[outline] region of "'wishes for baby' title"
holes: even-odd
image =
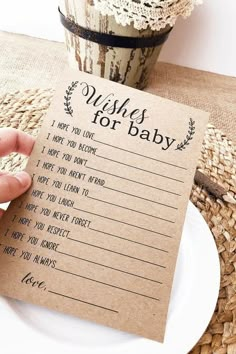
[[[161,132],[157,128],[152,131],[145,129],[141,126],[148,117],[147,113],[147,109],[130,109],[129,105],[130,101],[130,97],[122,101],[115,98],[113,92],[105,96],[97,93],[97,89],[92,85],[90,85],[86,82],[80,82],[82,96],[86,97],[86,103],[100,109],[95,112],[91,123],[98,124],[102,127],[111,129],[112,130],[118,130],[125,118],[130,121],[129,122],[127,133],[129,137],[137,137],[143,140],[157,144],[163,151],[168,150],[172,145],[174,148],[174,143],[176,139],[166,135]]]

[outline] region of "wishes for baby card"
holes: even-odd
[[[81,72],[67,71],[61,81],[40,132],[26,169],[33,179],[32,187],[23,196],[12,202],[0,223],[0,294],[43,306],[121,330],[137,334],[154,340],[163,341],[165,330],[168,307],[177,257],[190,191],[208,117],[207,113]]]

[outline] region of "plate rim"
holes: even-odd
[[[58,349],[58,354],[64,353],[65,349],[71,354],[77,353],[78,349],[82,350],[84,354],[110,354],[111,349],[114,354],[121,354],[124,350],[129,351],[130,354],[135,353],[141,353],[148,350],[149,354],[171,354],[168,349],[165,348],[166,343],[163,344],[140,337],[136,337],[134,340],[119,344],[115,343],[115,347],[111,345],[106,347],[102,346],[98,347],[90,347],[70,345],[70,343],[57,343],[55,339],[45,336],[44,341],[42,341],[42,337],[39,341],[47,343],[52,342],[54,350],[57,345]],[[189,201],[186,217],[192,213],[195,214],[196,218],[199,218],[199,224],[205,229],[204,232],[208,235],[203,237],[205,242],[206,240],[211,247],[212,256],[214,252],[214,266],[212,267],[215,279],[214,289],[210,289],[213,294],[214,291],[214,300],[212,294],[211,295],[212,299],[210,304],[207,305],[208,310],[207,317],[201,324],[196,332],[188,342],[179,354],[185,354],[190,351],[200,338],[204,332],[210,320],[215,308],[217,302],[220,285],[220,263],[216,245],[212,234],[206,222],[201,214],[195,206]],[[43,335],[24,322],[20,321],[20,323],[16,323],[19,333],[27,333],[27,337],[30,335],[38,339]],[[0,310],[2,310],[5,302],[5,310],[4,315],[11,319],[15,318],[14,315],[15,313],[13,309],[10,310],[10,304],[12,303],[12,299],[6,299],[0,296]],[[12,333],[14,325],[10,326],[11,331],[8,331],[5,324],[2,330],[2,335],[6,338],[9,332]],[[16,340],[18,353],[28,354],[25,347],[21,349],[18,341]],[[12,351],[8,352],[4,354],[12,354]],[[14,314],[8,315],[11,310]],[[29,347],[29,354],[31,353],[30,345]],[[41,352],[33,351],[36,354]],[[0,317],[5,321],[3,317]]]

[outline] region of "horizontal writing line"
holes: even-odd
[[[115,160],[109,158],[96,154],[97,157],[113,162],[126,166],[132,168],[145,172],[158,176],[164,178],[172,180],[177,182],[184,183],[184,181],[177,179],[164,175],[151,171],[143,169],[139,167],[128,164]]]
[[[129,150],[119,147],[106,143],[102,142],[98,140],[93,139],[93,141],[97,142],[98,143],[112,147],[119,150],[123,151],[139,156],[152,160],[158,162],[175,167],[180,169],[187,170],[187,168],[180,166],[179,166],[175,164],[169,163],[165,161],[160,160],[147,156]]]
[[[161,251],[167,253],[168,253],[168,251],[163,249],[158,248],[150,245],[146,244],[136,241],[129,239],[119,236],[113,234],[98,230],[93,228],[89,228],[90,230],[100,233],[111,236],[112,237],[118,238],[123,240],[138,244],[149,248],[155,249],[159,251]]]
[[[109,175],[132,182],[138,184],[148,187],[165,192],[171,194],[178,196],[180,196],[180,194],[170,191],[163,189],[150,185],[140,182],[117,175],[104,171],[87,166],[86,167],[86,168]]]
[[[48,292],[59,296],[67,298],[71,300],[77,301],[83,303],[96,307],[106,310],[117,313],[119,313],[118,311],[105,307],[98,305],[88,302],[84,301],[80,299],[75,298],[62,294],[49,290]]]
[[[96,248],[100,249],[116,254],[129,258],[137,260],[141,262],[150,264],[158,267],[165,268],[166,268],[165,266],[155,263],[135,257],[125,254],[112,250],[99,246],[84,242],[85,241],[82,241],[68,237],[69,240],[83,244]]]
[[[133,227],[147,231],[153,233],[161,235],[165,237],[171,238],[173,237],[162,233],[160,233],[156,231],[144,228],[143,227],[132,224],[130,224],[126,222],[115,219],[105,216],[88,211],[74,207],[73,209],[86,213],[100,217],[116,222],[120,223]]]
[[[59,269],[60,268],[56,268],[54,269],[71,275],[85,279],[91,281],[107,286],[118,289],[122,291],[128,292],[133,294],[148,298],[154,300],[159,301],[159,299],[157,298],[152,297],[141,293],[135,292],[131,290],[124,288],[119,287],[111,284],[99,281],[98,280],[87,277],[74,273]]]
[[[155,201],[142,197],[132,194],[119,190],[109,187],[108,187],[104,185],[103,188],[104,188],[120,193],[124,194],[140,199],[154,203],[160,205],[170,208],[177,210],[179,210],[177,209],[179,208],[172,206],[166,204]]]
[[[116,271],[123,273],[146,280],[154,282],[160,284],[162,284],[162,282],[148,278],[132,273],[116,268],[110,266],[86,259],[76,256],[66,253],[59,251],[56,252],[59,253],[69,257],[77,259],[90,263],[100,266]]]
[[[105,201],[105,200],[98,199],[93,197],[88,196],[88,198],[94,200],[111,205],[122,208],[123,209],[124,209],[138,213],[144,215],[155,218],[156,219],[157,219],[171,223],[175,223],[176,222],[167,219],[156,216],[149,214],[136,210],[126,207],[113,203]]]

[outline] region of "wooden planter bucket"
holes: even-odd
[[[160,31],[152,31],[151,29],[139,30],[135,29],[132,25],[124,26],[117,24],[113,16],[103,16],[96,10],[93,4],[93,0],[62,0],[59,9],[61,21],[65,29],[65,40],[68,52],[70,66],[89,73],[136,88],[142,89],[147,85],[150,74],[160,53],[163,44],[167,38],[171,28],[168,26]]]

